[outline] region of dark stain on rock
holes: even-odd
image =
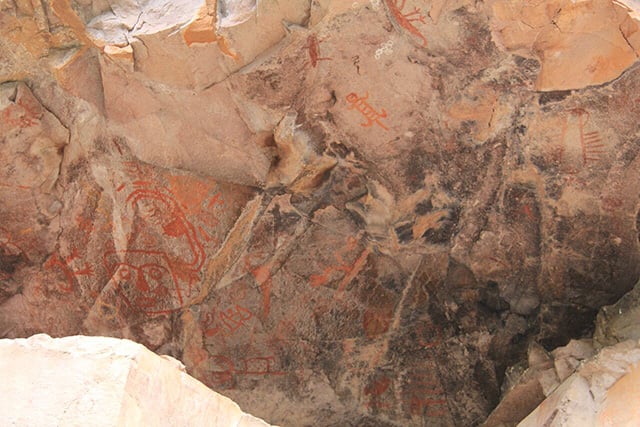
[[[398,238],[399,242],[405,244],[413,240],[413,222],[409,222],[398,226],[396,226],[394,230]]]
[[[428,200],[418,203],[414,209],[414,213],[417,215],[424,215],[432,211],[433,209],[433,205],[430,197]]]
[[[541,305],[539,317],[540,325],[540,330],[536,338],[539,343],[544,346],[546,350],[550,351],[557,347],[566,345],[572,339],[584,338],[589,337],[593,334],[595,318],[597,311],[596,309],[570,303],[566,304],[556,302]]]
[[[499,285],[494,281],[488,281],[485,287],[481,288],[479,302],[484,306],[492,312],[500,313],[509,309],[510,307],[509,303],[503,298],[500,295]]]
[[[539,105],[544,105],[548,104],[562,101],[571,95],[572,91],[568,90],[561,91],[556,91],[544,92],[540,93],[538,100]]]
[[[289,229],[297,223],[301,218],[297,213],[293,212],[289,212],[281,213],[280,208],[277,204],[272,210],[271,213],[273,217],[274,231],[280,231],[284,230]]]
[[[422,237],[426,242],[434,244],[444,244],[449,243],[456,232],[456,228],[460,217],[460,207],[449,208],[448,215],[439,221],[439,227],[426,230]]]
[[[0,247],[0,272],[11,275],[16,271],[18,265],[24,262],[26,259],[22,253],[18,254],[13,254],[6,252],[2,246]]]
[[[332,141],[329,145],[328,150],[328,154],[336,156],[340,158],[344,158],[352,151],[342,143],[336,141]]]
[[[541,66],[539,61],[533,58],[526,58],[518,55],[514,55],[514,62],[518,67],[529,79],[534,80],[537,76],[540,70]]]
[[[414,147],[407,157],[408,162],[406,166],[403,170],[405,181],[410,190],[415,191],[419,190],[423,186],[425,175],[425,171],[428,170],[433,165],[427,152],[423,149],[419,147]]]
[[[635,229],[637,234],[638,242],[640,242],[640,211],[639,209],[636,215]]]

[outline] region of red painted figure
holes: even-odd
[[[307,45],[305,46],[308,50],[309,55],[311,63],[311,65],[315,68],[320,60],[330,60],[333,58],[325,57],[320,57],[319,45],[325,39],[319,40],[315,34],[313,34],[308,36],[307,41]]]
[[[389,10],[398,24],[420,40],[423,47],[427,45],[427,41],[423,34],[411,23],[417,21],[425,24],[425,16],[422,14],[420,9],[416,7],[413,11],[405,14],[401,11],[405,7],[406,0],[385,0]]]
[[[351,104],[347,109],[355,109],[361,113],[368,121],[361,123],[361,127],[371,127],[375,123],[385,130],[389,129],[379,120],[388,116],[386,112],[383,108],[380,113],[371,107],[367,101],[368,97],[368,93],[361,97],[360,97],[355,93],[349,93],[346,98],[347,102]]]

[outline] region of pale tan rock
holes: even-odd
[[[640,421],[640,412],[636,410],[636,403],[640,397],[640,389],[637,385],[638,381],[640,357],[640,344],[636,341],[628,341],[604,349],[593,358],[586,362],[529,415],[517,426],[521,427],[556,426],[628,426],[637,425]]]
[[[292,0],[285,2],[242,1],[243,6],[230,6],[237,8],[235,14],[231,13],[227,18],[223,18],[219,24],[218,35],[223,38],[226,44],[233,53],[237,61],[233,69],[237,69],[254,61],[262,54],[278,44],[288,34],[283,23],[301,25],[306,22],[309,4],[303,0]],[[230,5],[234,5],[234,1],[225,1]]]
[[[518,422],[525,416],[535,409],[536,405],[545,398],[543,387],[538,379],[532,376],[523,376],[519,378],[518,382],[503,395],[499,404],[491,413],[481,426],[486,427],[493,427],[510,426],[514,425]]]
[[[277,185],[287,185],[294,181],[300,174],[314,154],[308,136],[303,132],[296,129],[296,114],[290,113],[285,116],[275,129],[274,136],[277,152],[277,166],[271,170],[271,175],[268,180],[270,186]]]
[[[24,83],[9,82],[0,85],[0,114],[2,118],[0,122],[0,134],[6,138],[10,136],[10,143],[0,145],[0,152],[5,159],[12,159],[16,167],[3,171],[2,182],[18,187],[31,188],[39,188],[45,191],[51,191],[58,178],[64,148],[69,142],[69,132],[52,113],[44,108]]]
[[[532,412],[534,408],[550,395],[568,378],[576,371],[582,360],[591,358],[594,353],[592,340],[584,339],[582,340],[571,340],[567,345],[548,352],[537,343],[530,343],[528,354],[528,369],[519,371],[517,365],[507,370],[508,379],[503,382],[509,387],[503,394],[501,401],[483,424],[486,427],[506,425],[515,425]]]
[[[189,46],[194,43],[210,43],[215,42],[218,38],[216,31],[217,16],[216,15],[216,6],[215,2],[207,1],[200,8],[196,16],[185,28],[182,33],[185,41]]]
[[[545,396],[549,396],[561,383],[555,370],[553,369],[548,369],[541,372],[539,376],[538,380],[542,388],[542,390]]]
[[[529,367],[548,367],[551,363],[551,358],[548,352],[540,345],[534,342],[530,344],[528,351],[528,363]]]
[[[576,371],[582,361],[591,358],[595,352],[593,341],[589,339],[585,339],[581,340],[572,340],[565,346],[556,349],[552,351],[554,367],[560,381],[563,381]]]
[[[505,425],[514,425],[532,411],[545,397],[550,395],[561,383],[553,366],[553,361],[548,352],[543,347],[536,343],[530,343],[528,353],[528,369],[517,365],[507,370],[507,378],[502,385],[508,387],[503,394],[500,402],[481,426],[485,427],[499,427]]]
[[[608,391],[604,401],[597,416],[597,425],[609,427],[620,426],[632,426],[637,425],[640,421],[640,407],[637,403],[640,396],[640,366],[636,363],[630,367],[630,371],[616,381],[616,382]]]
[[[566,380],[570,375],[574,373],[576,369],[579,365],[579,360],[573,357],[569,356],[560,359],[554,360],[554,367],[560,381]]]
[[[156,355],[139,344],[114,338],[77,336],[54,339],[41,333],[28,339],[0,340],[0,369],[3,379],[1,384],[3,424],[26,426],[59,425],[72,426],[187,426],[220,426],[267,427],[266,423],[241,411],[233,401],[212,391],[186,373],[183,365],[172,357]]]
[[[107,116],[131,137],[130,147],[136,155],[148,162],[168,167],[189,167],[225,180],[255,185],[264,182],[271,160],[250,131],[235,106],[225,101],[233,97],[232,89],[225,85],[214,85],[240,66],[229,54],[222,39],[215,45],[217,33],[206,36],[204,27],[215,26],[215,6],[192,1],[179,11],[168,3],[149,4],[140,10],[126,2],[92,19],[88,26],[92,38],[99,44],[106,44],[105,51],[106,57],[101,57],[101,76]],[[147,144],[154,140],[155,149],[149,150]],[[221,162],[222,167],[211,168],[211,164]],[[136,69],[133,80],[126,75]],[[182,35],[175,30],[186,25]],[[165,8],[176,13],[161,13]],[[176,104],[177,93],[183,99]],[[255,140],[255,145],[243,142]],[[257,37],[252,31],[248,36]]]
[[[55,76],[61,87],[69,93],[90,103],[99,111],[104,113],[104,96],[98,57],[96,52],[90,50],[82,49],[78,51],[73,51],[65,55],[56,62],[53,67]],[[111,53],[113,58],[126,59],[126,48],[105,47],[105,53]]]
[[[566,357],[573,357],[579,360],[587,359],[593,356],[595,351],[594,346],[594,341],[591,339],[581,339],[579,340],[572,340],[565,346],[554,349],[551,353],[555,361]]]
[[[327,156],[315,157],[310,164],[307,166],[290,186],[292,193],[309,197],[326,182],[331,171],[337,164],[336,160]]]
[[[550,427],[562,427],[594,426],[593,419],[596,412],[596,408],[594,403],[589,394],[589,383],[582,376],[572,376],[567,380],[546,400],[534,411],[521,422],[518,425],[518,427],[538,427],[546,424]]]
[[[536,82],[536,90],[561,90],[581,88],[586,86],[602,84],[614,79],[637,61],[640,48],[638,36],[638,24],[633,9],[609,0],[594,0],[575,2],[567,0],[557,0],[522,3],[499,0],[491,1],[493,20],[493,33],[495,40],[507,50],[522,56],[535,57],[541,61],[541,69]]]
[[[129,45],[122,47],[115,45],[108,45],[103,48],[104,53],[108,55],[113,58],[119,59],[125,62],[129,63],[133,63],[134,58],[133,57],[133,48]]]
[[[191,90],[181,89],[167,90],[165,85],[147,79],[142,76],[131,78],[122,68],[110,61],[101,59],[102,80],[107,117],[130,137],[129,147],[135,155],[147,162],[166,167],[188,168],[226,181],[254,185],[265,182],[271,162],[268,151],[258,143],[258,137],[253,135],[234,104],[226,101],[231,98],[231,90],[226,84],[219,84],[195,94]],[[179,79],[179,71],[171,72],[169,67],[162,69]],[[175,102],[177,95],[181,99],[178,109]],[[162,56],[156,56],[154,60],[162,61]],[[245,141],[256,141],[255,145]]]

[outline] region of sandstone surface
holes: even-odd
[[[0,4],[0,327],[1,337],[101,335],[130,339],[182,361],[190,374],[270,423],[301,426],[469,426],[484,423],[506,389],[531,390],[530,410],[568,376],[584,355],[553,350],[592,336],[597,311],[629,292],[640,276],[639,212],[640,208],[640,70],[637,65],[639,7],[635,0],[544,0],[533,2],[452,0],[168,1],[3,0]],[[518,384],[512,365],[529,371]]]
[[[2,425],[31,426],[93,426],[97,427],[134,426],[206,426],[269,427],[265,422],[245,413],[231,400],[210,390],[203,384],[188,375],[180,362],[168,356],[158,356],[139,344],[116,338],[75,336],[55,339],[40,333],[27,339],[0,340],[0,371],[2,375],[0,386],[2,417]]]
[[[518,425],[518,427],[530,427],[547,426],[552,427],[595,426],[631,426],[640,424],[640,412],[636,403],[640,397],[640,389],[637,384],[640,379],[640,350],[638,342],[630,340],[604,349],[592,360],[582,366],[550,395],[547,399]]]

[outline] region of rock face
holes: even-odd
[[[592,340],[571,340],[566,346],[560,347],[549,353],[537,344],[532,344],[528,351],[528,360],[512,367],[507,370],[505,381],[502,388],[503,393],[500,403],[483,424],[483,427],[498,427],[515,426],[539,405],[546,397],[555,392],[559,385],[573,374],[582,361],[586,360],[593,356],[595,352]]]
[[[640,350],[638,339],[640,328],[640,320],[637,314],[640,285],[636,284],[634,288],[613,305],[603,307],[597,315],[596,328],[593,339],[572,340],[567,345],[548,352],[533,342],[528,349],[528,360],[507,369],[501,401],[484,423],[482,427],[590,426],[632,426],[640,423],[640,413],[634,408],[640,392],[637,385]]]
[[[640,397],[640,389],[637,384],[640,379],[640,347],[637,341],[628,341],[603,349],[595,358],[584,365],[561,385],[537,408],[518,425],[518,427],[530,427],[547,426],[551,427],[596,426],[631,426],[640,424],[640,411],[636,403]]]
[[[0,301],[0,335],[11,339],[43,332],[56,336],[83,334],[128,338],[183,361],[189,373],[269,422],[290,425],[462,426],[481,424],[500,401],[501,385],[510,386],[507,369],[535,353],[542,354],[591,334],[597,309],[618,300],[637,280],[640,271],[638,234],[640,71],[637,67],[638,19],[634,1],[548,0],[520,5],[510,1],[434,0],[150,1],[16,0],[0,3]],[[543,357],[538,368],[549,375],[549,383],[529,382],[541,399],[561,370]]]
[[[241,411],[233,401],[212,391],[186,373],[183,365],[172,357],[155,355],[140,344],[113,338],[76,336],[55,339],[41,333],[28,339],[0,340],[0,370],[3,379],[0,385],[3,425],[36,426],[52,425],[109,427],[114,426],[208,426],[269,427],[266,423]]]
[[[535,86],[537,90],[561,90],[581,88],[590,85],[604,84],[620,76],[626,69],[637,61],[640,47],[640,35],[636,12],[630,10],[634,5],[634,1],[574,1],[568,0],[519,3],[506,0],[490,1],[493,11],[492,27],[497,41],[506,49],[519,55],[539,59],[541,68]]]
[[[621,299],[611,306],[606,306],[601,309],[597,317],[594,338],[598,347],[603,347],[628,340],[636,340],[640,339],[640,283],[638,283],[630,292],[624,295]]]

